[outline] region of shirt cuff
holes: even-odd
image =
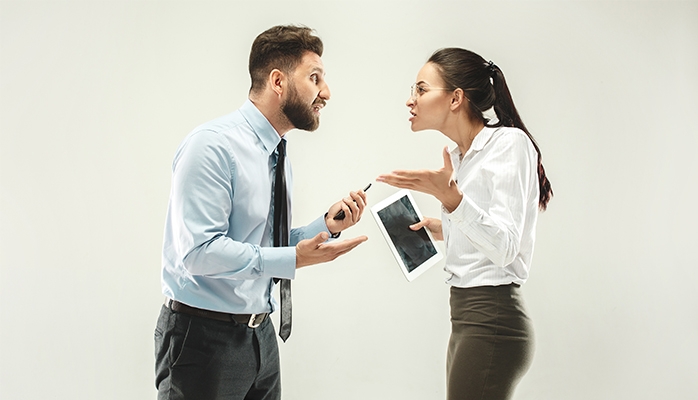
[[[295,279],[296,263],[296,248],[288,246],[290,247],[268,247],[262,248],[261,254],[262,256],[262,275],[269,277],[287,279]]]
[[[331,237],[332,233],[329,230],[326,224],[325,219],[326,214],[319,217],[308,225],[307,226],[308,231],[310,232],[314,232],[313,236],[314,236],[321,232],[327,232]]]
[[[470,224],[476,221],[480,218],[482,212],[480,208],[467,196],[463,193],[462,199],[457,208],[450,213],[442,206],[442,210],[445,215],[452,221],[456,223],[463,223]]]

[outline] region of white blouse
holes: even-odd
[[[491,128],[485,127],[475,138],[470,148],[462,158],[458,146],[450,152],[456,181],[464,196],[457,208],[451,214],[442,208],[442,220],[446,254],[445,269],[450,275],[446,283],[458,287],[495,286],[513,283],[523,284],[528,278],[534,248],[536,223],[538,213],[539,187],[537,171],[537,152],[527,135],[520,129],[507,127]]]

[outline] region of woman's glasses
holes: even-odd
[[[448,88],[443,88],[423,86],[420,84],[415,83],[411,86],[410,91],[410,100],[414,101],[415,100],[422,95],[429,91],[434,90],[443,90],[448,91],[453,90]]]

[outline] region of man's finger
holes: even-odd
[[[352,249],[364,242],[368,239],[368,237],[364,235],[358,237],[344,240],[338,243],[335,244],[338,245],[337,250],[340,251],[347,251]]]
[[[317,248],[320,244],[324,243],[329,237],[329,235],[325,232],[321,232],[318,234],[310,240],[311,243],[313,248]]]

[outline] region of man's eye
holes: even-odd
[[[318,83],[318,76],[314,74],[312,76],[311,74],[311,79],[315,85],[316,84]]]

